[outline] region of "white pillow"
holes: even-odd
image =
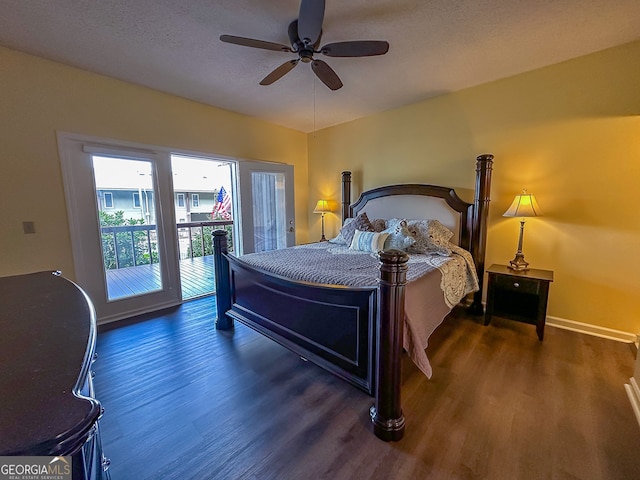
[[[406,220],[401,220],[393,225],[393,224],[382,232],[390,234],[385,242],[384,249],[386,250],[395,249],[405,251],[410,247],[416,243],[416,239],[409,230]]]
[[[389,233],[385,233],[367,232],[356,230],[353,237],[350,247],[353,250],[369,252],[378,252],[384,249],[384,245],[385,241],[389,235]]]

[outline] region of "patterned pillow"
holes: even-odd
[[[368,232],[373,232],[374,230],[365,212],[363,212],[354,218],[345,220],[345,222],[341,229],[339,234],[337,238],[342,237],[345,245],[350,245],[353,239],[355,231],[358,230]],[[339,243],[334,241],[333,243]]]
[[[377,252],[384,249],[385,241],[389,235],[388,233],[367,232],[356,230],[354,234],[350,249],[359,251],[372,252]]]
[[[398,224],[403,223],[401,222],[406,222],[408,221],[404,218],[393,218],[385,220],[385,229],[394,228],[398,226]]]
[[[384,219],[372,219],[374,220],[370,220],[372,227],[375,232],[381,232],[385,230],[386,228],[386,220]]]
[[[342,229],[344,229],[349,223],[353,222],[354,218],[347,218],[345,221],[341,230],[335,238],[329,239],[330,244],[331,243],[343,245],[348,245],[351,243],[346,240],[342,234]]]
[[[409,230],[417,241],[406,250],[410,253],[433,253],[445,256],[450,256],[452,252],[449,246],[449,242],[453,235],[451,231],[443,225],[437,220],[411,220],[407,222]]]
[[[386,249],[396,249],[406,251],[408,248],[416,243],[416,239],[412,233],[408,228],[407,221],[403,219],[397,219],[399,221],[382,231],[391,234],[386,239],[384,247]]]

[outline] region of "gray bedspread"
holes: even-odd
[[[437,255],[411,254],[408,263],[405,309],[405,324],[403,346],[415,364],[429,379],[432,374],[432,369],[425,351],[429,337],[453,307],[467,294],[478,289],[478,281],[473,260],[470,253],[453,244],[451,248],[454,253],[449,257]],[[278,250],[244,255],[240,259],[253,266],[290,279],[325,284],[364,287],[377,286],[378,262],[375,254],[351,250],[347,247],[326,242],[322,242]]]
[[[351,250],[346,246],[333,244],[328,242],[321,242],[283,249],[244,255],[240,259],[251,265],[290,279],[325,284],[361,287],[376,286],[378,275],[378,261],[375,254]],[[452,244],[453,255],[449,258],[439,255],[411,254],[408,264],[407,281],[411,283],[437,268],[442,274],[441,286],[447,305],[451,308],[456,304],[468,293],[478,289],[478,282],[474,264],[471,255],[460,247]]]

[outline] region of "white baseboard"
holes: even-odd
[[[637,383],[634,378],[631,378],[629,384],[625,384],[625,387],[637,420],[640,426],[640,389]]]
[[[588,324],[556,317],[548,316],[546,320],[546,325],[552,326],[558,328],[591,335],[609,339],[626,343],[633,343],[638,347],[638,335],[634,334],[634,333],[611,329],[591,324]]]
[[[147,307],[136,309],[129,310],[125,312],[114,315],[108,316],[104,316],[97,319],[97,325],[103,325],[114,322],[148,313],[178,306],[183,302],[170,301]]]

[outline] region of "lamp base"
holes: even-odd
[[[524,271],[529,270],[529,263],[525,261],[524,256],[521,252],[517,252],[514,259],[509,262],[508,268],[518,271]]]

